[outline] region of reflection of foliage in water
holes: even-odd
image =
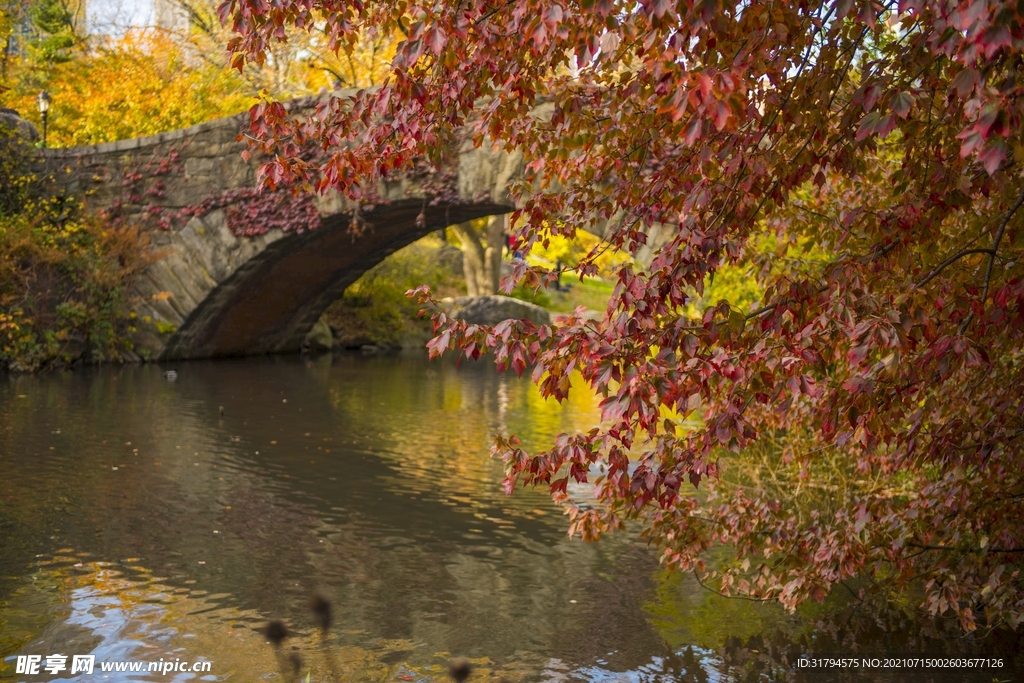
[[[854,602],[839,590],[824,604],[789,615],[773,607],[722,599],[698,588],[687,575],[661,573],[630,532],[590,545],[566,539],[562,522],[543,491],[524,491],[510,498],[500,495],[501,462],[486,456],[491,434],[506,427],[540,441],[561,430],[586,429],[598,418],[593,399],[580,391],[563,407],[543,400],[530,382],[495,373],[487,364],[428,363],[413,355],[365,357],[343,354],[304,362],[297,359],[178,364],[179,380],[168,384],[153,365],[13,378],[0,392],[0,602],[16,648],[64,622],[69,592],[93,586],[92,574],[72,567],[109,560],[107,589],[136,592],[123,609],[148,628],[156,623],[142,613],[157,593],[169,595],[165,624],[199,637],[185,641],[190,652],[219,653],[215,662],[237,663],[238,680],[253,680],[276,669],[271,652],[253,632],[272,616],[286,619],[313,680],[325,668],[307,602],[314,581],[328,586],[339,612],[334,633],[346,680],[394,680],[398,674],[442,682],[449,654],[477,655],[482,682],[490,671],[518,682],[637,674],[658,682],[710,683],[721,670],[720,682],[745,681],[749,671],[782,671],[779,657],[796,643],[802,653],[823,648],[847,652],[890,641],[890,631],[870,631],[871,620],[881,620],[876,607],[860,606],[849,626],[842,623]],[[929,625],[899,616],[892,641],[909,651],[932,643],[915,635]],[[733,555],[725,548],[715,562],[727,567]],[[987,654],[1014,648],[992,640]],[[60,559],[42,569],[37,553]],[[39,590],[10,597],[29,581]],[[143,555],[130,569],[119,558]],[[43,581],[61,572],[71,583]],[[228,409],[221,425],[217,405]]]
[[[484,488],[499,487],[503,476],[500,461],[487,459],[486,452],[496,433],[524,434],[528,444],[541,443],[562,431],[588,429],[600,420],[599,398],[585,390],[573,392],[562,404],[541,396],[535,385],[510,375],[495,373],[489,362],[482,361],[478,364],[467,363],[459,367],[449,361],[414,369],[426,374],[427,382],[409,382],[407,376],[397,375],[390,382],[378,376],[373,383],[355,393],[342,384],[330,389],[331,402],[335,409],[349,416],[363,415],[366,403],[387,405],[392,415],[413,417],[417,412],[416,423],[436,426],[435,436],[444,444],[444,448],[420,448],[423,436],[416,425],[410,425],[410,431],[392,433],[393,446],[380,454],[386,458],[399,457],[402,476],[420,478],[431,487],[439,486],[468,495],[484,495]],[[508,507],[550,508],[550,503],[542,490],[521,500],[518,496],[507,498]]]
[[[243,612],[254,621],[237,627],[248,636],[271,615],[288,620],[307,666],[319,666],[306,604],[311,584],[322,582],[337,600],[339,657],[353,660],[353,680],[392,680],[397,671],[441,681],[448,652],[492,659],[476,666],[481,675],[492,670],[518,681],[536,678],[554,648],[570,673],[594,652],[591,635],[601,628],[626,653],[621,669],[634,667],[652,651],[652,636],[636,606],[654,563],[640,552],[639,569],[617,562],[631,540],[624,536],[598,547],[568,540],[543,491],[509,498],[500,495],[501,463],[487,456],[487,446],[503,415],[520,427],[537,417],[535,389],[526,381],[496,375],[489,365],[428,364],[419,356],[360,357],[347,354],[302,362],[297,359],[176,365],[178,381],[168,384],[157,367],[103,368],[94,372],[17,377],[0,396],[0,470],[17,461],[0,485],[0,519],[0,597],[38,573],[36,554],[59,550],[61,568],[138,555],[179,604],[167,622],[194,636],[189,650],[217,650],[222,609]],[[629,627],[607,627],[604,607],[585,608],[589,596],[617,594]],[[20,618],[13,631],[36,638],[65,622],[66,611],[38,608],[47,620],[32,626]],[[542,429],[557,430],[575,418],[550,405]],[[250,647],[264,649],[260,641],[246,641],[217,659],[234,662]],[[57,604],[68,604],[65,585],[46,588]],[[267,668],[250,677],[240,664],[239,680],[254,680],[276,667],[271,657]],[[150,618],[125,607],[144,626]],[[592,406],[577,404],[581,420]],[[216,408],[227,405],[222,425]],[[129,572],[116,559],[112,570]]]

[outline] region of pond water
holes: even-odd
[[[565,406],[542,401],[529,381],[496,373],[490,364],[429,363],[420,353],[386,356],[337,355],[101,368],[43,375],[0,377],[0,681],[70,680],[179,681],[191,680],[442,681],[451,657],[466,657],[474,666],[472,681],[523,681],[1018,680],[1017,640],[1004,634],[960,643],[910,619],[896,632],[881,627],[846,604],[828,606],[846,620],[825,619],[822,607],[791,615],[771,606],[718,598],[684,576],[663,572],[637,534],[624,531],[593,545],[566,538],[566,520],[541,490],[501,494],[502,466],[486,454],[495,431],[518,433],[529,447],[540,447],[561,431],[589,428],[598,422],[596,401],[580,392]],[[950,654],[1006,658],[999,670],[813,672],[791,666],[796,655],[812,651],[839,654]],[[210,661],[208,673],[100,672],[100,662]],[[16,673],[17,655],[68,655],[67,669],[35,676]],[[334,626],[322,637],[308,606],[314,593],[331,599]],[[283,619],[291,632],[279,651],[268,645],[262,631],[269,619]],[[69,673],[73,654],[96,657],[94,674]],[[162,373],[172,368],[179,374],[172,383]]]

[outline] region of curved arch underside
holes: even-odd
[[[391,253],[436,230],[455,223],[511,211],[512,206],[490,203],[465,204],[426,208],[426,221],[418,226],[416,219],[423,207],[422,200],[409,199],[381,206],[365,216],[369,227],[359,236],[349,230],[350,215],[338,214],[324,217],[320,229],[299,234],[288,233],[269,236],[263,249],[245,259],[221,280],[202,261],[214,262],[217,257],[202,257],[193,251],[181,260],[191,268],[200,266],[211,281],[208,292],[175,293],[169,298],[192,299],[195,304],[181,322],[155,355],[160,359],[208,358],[298,351],[304,338],[326,308],[341,295],[348,286]],[[219,232],[222,243],[226,229],[221,215],[205,218],[203,242],[218,242],[209,232]],[[177,284],[182,285],[183,277],[176,277]]]

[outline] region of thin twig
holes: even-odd
[[[772,303],[762,307],[746,315],[746,321],[757,317],[767,312],[772,310],[781,305],[786,305],[797,302],[799,299],[789,299],[784,301]],[[825,292],[830,288],[826,285],[819,288],[815,293],[820,294]]]
[[[497,7],[491,11],[483,15],[474,22],[474,25],[478,25],[492,16],[503,9],[507,8],[513,4],[513,0],[510,0],[504,4]]]
[[[760,598],[742,595],[732,595],[724,593],[709,586],[702,581],[696,570],[693,570],[693,574],[700,586],[705,589],[722,597],[733,599],[738,599],[756,602],[770,602],[775,600],[775,598],[767,597]]]

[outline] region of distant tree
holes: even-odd
[[[331,46],[344,51],[362,34],[404,32],[383,87],[325,105],[315,116],[293,120],[277,102],[254,109],[252,133],[276,158],[261,171],[266,183],[309,182],[318,189],[336,188],[356,199],[371,196],[381,179],[454,154],[466,130],[473,142],[523,151],[528,176],[514,187],[520,208],[512,217],[518,249],[606,221],[609,245],[637,252],[655,227],[673,232],[647,269],[622,267],[608,310],[599,322],[576,314],[545,328],[514,321],[487,329],[441,318],[432,350],[494,351],[499,364],[522,372],[531,365],[543,394],[562,399],[575,371],[603,398],[603,423],[586,434],[561,436],[547,453],[526,454],[513,437],[499,437],[495,450],[508,464],[507,486],[543,483],[571,512],[571,531],[589,538],[638,518],[668,565],[693,571],[715,590],[780,601],[791,608],[859,575],[897,591],[919,582],[929,612],[956,614],[962,626],[1017,626],[1024,617],[1024,268],[1022,260],[1024,16],[1020,5],[1002,0],[825,0],[797,3],[666,0],[438,0],[432,3],[331,0],[226,0],[219,10],[238,35],[229,43],[237,66],[266,59],[290,26],[323,30]],[[704,298],[717,274],[731,269],[751,279],[753,304]],[[568,482],[594,481],[597,504],[572,500]],[[706,566],[707,549],[724,544],[736,551],[725,565]],[[533,284],[551,279],[552,273],[519,265],[517,277]],[[734,476],[744,461],[780,478]],[[319,159],[298,153],[308,143],[325,150]],[[591,274],[596,251],[575,268]],[[687,488],[709,486],[707,498]]]
[[[20,5],[7,1],[0,5],[0,44],[2,44],[2,54],[0,54],[0,84],[6,83],[10,61],[15,48],[16,31],[21,19]],[[0,90],[1,95],[4,90]]]
[[[191,62],[189,53],[168,36],[158,31],[134,30],[120,38],[103,42],[40,70],[22,69],[5,101],[28,117],[37,117],[35,99],[40,90],[47,89],[53,98],[49,119],[49,145],[54,146],[73,146],[142,136],[189,126],[203,121],[244,111],[255,101],[254,93],[239,76],[221,65]]]
[[[131,337],[135,322],[129,308],[132,283],[151,261],[147,240],[138,229],[82,212],[78,202],[65,196],[50,194],[33,171],[35,151],[26,141],[23,132],[0,117],[0,371],[30,371],[88,361],[115,361],[133,357]]]
[[[12,60],[27,59],[36,66],[68,59],[71,48],[80,44],[84,36],[84,29],[77,20],[81,14],[81,5],[63,0],[0,0],[0,43],[2,50],[0,57],[0,77],[5,83],[9,78]]]
[[[28,5],[28,15],[37,32],[36,39],[31,43],[31,47],[37,50],[42,60],[47,62],[66,61],[70,59],[68,51],[78,43],[83,36],[75,22],[77,8],[72,6],[65,0],[36,0]]]

